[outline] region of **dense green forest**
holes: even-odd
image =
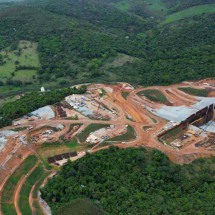
[[[215,195],[214,190],[215,186],[214,173],[214,168],[215,158],[205,159],[199,159],[188,165],[178,165],[171,163],[165,155],[158,151],[148,151],[145,149],[120,149],[113,147],[107,150],[100,151],[94,154],[89,154],[85,157],[74,162],[67,163],[60,171],[58,175],[49,180],[48,184],[42,189],[42,196],[52,208],[53,214],[63,214],[64,210],[69,210],[70,206],[74,204],[78,207],[76,199],[80,202],[79,209],[82,200],[88,199],[96,206],[103,210],[105,214],[117,215],[120,214],[199,214],[214,214],[215,210],[215,205],[214,201]],[[77,212],[71,209],[71,215]]]
[[[17,53],[23,52],[18,45],[20,40],[36,43],[41,67],[34,68],[38,74],[33,76],[31,81],[16,81],[16,73],[8,71],[12,75],[0,79],[0,92],[16,91],[33,86],[45,85],[46,87],[67,86],[74,83],[94,81],[102,82],[123,81],[145,85],[158,84],[164,85],[181,81],[197,79],[214,76],[215,63],[214,59],[215,51],[215,4],[214,0],[156,0],[152,1],[146,0],[82,0],[78,1],[74,0],[27,0],[16,3],[0,3],[0,50],[9,49]],[[5,59],[9,56],[0,53],[0,74],[1,66],[5,64]],[[169,15],[173,15],[182,11],[174,22],[174,15],[170,23],[166,21]],[[182,13],[187,9],[191,9],[189,18]],[[195,15],[196,5],[202,14]],[[22,68],[26,68],[25,65],[18,65]],[[209,10],[202,6],[208,6]]]

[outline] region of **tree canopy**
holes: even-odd
[[[99,0],[81,1],[72,0],[52,1],[47,0],[43,1],[28,1],[3,7],[0,3],[1,12],[0,29],[0,48],[4,49],[8,47],[12,50],[16,50],[20,40],[26,40],[38,43],[38,52],[41,66],[37,70],[37,76],[31,84],[38,83],[58,85],[90,81],[109,81],[124,81],[146,85],[158,84],[165,85],[186,80],[200,79],[207,77],[214,77],[215,61],[214,63],[215,24],[215,13],[203,13],[199,15],[182,18],[177,22],[163,24],[163,20],[170,14],[195,6],[208,5],[214,7],[213,1],[193,0],[185,1],[173,0],[175,1],[165,0],[156,1],[157,5],[153,2],[149,4],[147,0],[141,1],[135,0],[130,2],[126,7],[122,7],[120,1],[116,0],[103,1]],[[1,83],[1,85],[13,85],[20,88],[27,83],[15,81],[15,74],[11,73],[9,80]],[[123,62],[120,55],[124,55],[133,60]],[[4,62],[4,56],[0,58],[0,62]],[[116,61],[123,63],[112,63]]]
[[[58,214],[58,211],[62,211],[61,208],[78,199],[88,199],[96,204],[103,209],[105,214],[183,214],[213,214],[215,210],[215,205],[214,201],[215,195],[214,190],[215,186],[214,173],[214,166],[215,158],[197,160],[190,164],[181,166],[171,163],[165,155],[158,151],[148,151],[145,149],[120,149],[113,147],[107,150],[101,151],[94,154],[89,154],[83,158],[74,162],[69,162],[64,166],[56,176],[49,180],[48,184],[41,190],[42,196],[51,207],[53,214]]]

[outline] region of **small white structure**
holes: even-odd
[[[45,89],[42,85],[41,90],[41,92],[45,92]]]
[[[100,138],[99,138],[93,134],[91,134],[86,140],[87,143],[94,144],[99,142],[100,140]]]
[[[60,124],[59,124],[55,127],[59,130],[63,130],[64,129],[64,125]]]

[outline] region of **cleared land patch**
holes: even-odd
[[[99,208],[99,207],[92,202],[86,199],[78,199],[68,204],[67,205],[67,206],[62,207],[57,211],[56,215],[69,215],[67,214],[74,215],[86,215],[84,214],[91,215],[102,215],[104,214],[103,210]]]
[[[205,89],[197,89],[189,87],[185,88],[180,88],[178,89],[188,94],[196,96],[204,97],[208,97],[210,92],[211,92],[211,90]]]
[[[166,104],[169,103],[168,99],[166,97],[161,91],[153,89],[151,91],[151,89],[149,90],[145,90],[138,93],[139,96],[144,96],[148,99],[155,102],[158,102]]]
[[[185,18],[192,16],[199,15],[201,15],[205,13],[215,13],[215,4],[208,4],[206,5],[202,5],[196,6],[180,11],[167,16],[163,22],[161,23],[163,24],[167,24],[178,21]]]
[[[135,130],[132,126],[128,125],[127,130],[128,131],[124,134],[120,136],[117,136],[108,140],[107,142],[112,141],[128,141],[132,140],[136,138],[136,134]]]
[[[46,168],[49,169],[50,167],[49,163],[47,162],[47,158],[50,157],[52,157],[56,155],[65,153],[73,151],[80,151],[84,149],[84,147],[79,144],[74,140],[70,141],[60,142],[56,142],[44,143],[37,149],[37,153],[38,153]]]

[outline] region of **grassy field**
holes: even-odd
[[[2,193],[2,197],[1,202],[2,210],[4,214],[5,215],[16,215],[15,206],[14,208],[13,201],[13,197],[14,191],[19,181],[24,175],[28,173],[31,168],[36,164],[37,160],[38,159],[34,156],[29,156],[10,177],[3,188]]]
[[[0,86],[0,93],[7,93],[11,91],[17,91],[21,90],[21,87],[14,86],[8,85],[4,85],[6,86]],[[0,79],[3,80],[3,79],[0,74]]]
[[[149,129],[154,128],[151,126],[143,126],[143,130],[146,131]]]
[[[160,91],[158,90],[154,90],[154,89],[152,90],[145,90],[138,93],[139,96],[143,95],[148,99],[153,101],[156,102],[164,103],[165,104],[169,102],[165,95]]]
[[[161,23],[163,24],[167,24],[178,21],[185,18],[192,16],[199,15],[201,15],[205,13],[215,13],[215,4],[205,4],[207,5],[202,5],[196,6],[180,11],[167,16],[163,22]]]
[[[36,213],[38,215],[43,215],[45,214],[41,211],[43,210],[41,209],[39,204],[38,201],[34,200],[37,198],[39,189],[40,189],[40,187],[45,179],[49,174],[48,172],[44,171],[43,172],[40,176],[39,180],[37,181],[35,186],[33,190],[33,194],[32,194],[34,199],[33,204],[34,209],[35,207]]]
[[[40,163],[36,168],[28,177],[23,185],[21,189],[18,203],[20,210],[22,214],[23,215],[27,215],[32,214],[32,211],[29,202],[29,195],[34,184],[40,179],[41,175],[43,175],[44,171],[43,167]]]
[[[167,11],[167,7],[166,9],[164,2],[163,4],[162,0],[152,0],[154,1],[150,0],[146,0],[145,1],[147,4],[148,11],[149,10],[153,13],[158,13],[163,14]]]
[[[92,202],[86,199],[77,199],[70,203],[65,207],[65,206],[61,208],[57,211],[56,215],[103,215],[104,213],[102,209],[101,209]]]
[[[100,97],[102,97],[106,95],[107,93],[103,88],[99,89],[101,90]]]
[[[39,58],[37,51],[37,45],[36,43],[32,43],[28,41],[20,41],[19,46],[18,44],[18,49],[12,52],[9,48],[0,52],[0,54],[3,58],[4,64],[0,66],[0,79],[5,81],[9,78],[12,78],[12,80],[28,81],[32,81],[33,80],[33,76],[36,76],[36,70],[20,70],[16,71],[16,66],[26,66],[37,67],[37,69],[40,65]]]
[[[47,158],[50,157],[60,154],[69,152],[74,151],[80,151],[84,150],[84,146],[83,146],[79,144],[74,140],[70,141],[66,141],[61,143],[62,142],[45,143],[41,145],[42,146],[37,149],[37,152],[39,155],[44,164],[47,169],[50,169],[50,166],[48,162],[47,163]]]
[[[194,88],[189,87],[185,88],[180,88],[178,89],[184,92],[191,95],[203,97],[207,97],[211,91],[212,90],[202,89],[196,89]]]
[[[144,0],[144,2],[141,0],[121,0],[114,4],[117,8],[123,10],[128,11],[133,8],[137,8],[139,7],[144,8],[152,14],[160,14],[158,15],[164,14],[167,10],[165,3],[164,3],[160,0]]]
[[[6,103],[15,101],[20,97],[18,96],[9,96],[9,97],[2,99],[0,99],[0,106],[4,105]],[[1,93],[1,89],[0,91]]]
[[[151,120],[155,123],[157,123],[157,120],[154,118],[150,117]]]
[[[10,130],[17,132],[22,131],[27,129],[27,127],[18,127]]]
[[[38,193],[38,191],[40,187],[45,179],[49,174],[48,172],[43,171],[42,175],[40,175],[40,177],[35,186],[33,192],[33,198],[35,198],[36,200]]]
[[[79,134],[78,133],[78,137],[80,141],[81,142],[85,142],[85,141],[91,132],[93,132],[101,128],[105,128],[111,126],[108,124],[92,124],[90,125],[83,131]]]
[[[128,99],[126,98],[128,97],[130,93],[128,92],[122,92],[122,95],[124,99]]]
[[[35,76],[36,76],[36,70],[20,70],[15,72],[15,77],[14,75],[13,80],[29,81],[32,81],[32,77]]]
[[[36,211],[36,215],[44,215],[44,214],[38,202],[36,200],[33,204],[34,207]]]
[[[166,143],[169,144],[173,141],[175,140],[184,134],[184,130],[177,127],[175,128],[174,128],[171,130],[165,133],[160,139],[161,141]]]
[[[67,133],[70,133],[68,132],[72,131],[73,128],[77,125],[81,126],[84,124],[78,123],[73,123],[75,124],[71,124],[69,127],[69,129]],[[65,138],[65,134],[61,136],[60,135],[60,140],[65,141],[66,141]]]
[[[115,137],[108,140],[107,141],[107,142],[112,141],[128,141],[132,140],[136,138],[136,133],[133,127],[129,125],[128,124],[127,132],[124,134],[120,136]]]
[[[124,10],[126,10],[126,11],[130,9],[132,5],[132,1],[130,0],[123,0],[121,1],[120,1],[116,3],[115,2],[115,6],[119,9]]]
[[[119,54],[106,60],[103,67],[107,70],[111,68],[115,68],[125,65],[126,63],[133,62],[139,58],[135,58],[131,56],[124,54]]]
[[[77,114],[74,115],[76,116],[72,116],[64,118],[66,120],[78,120],[79,119]]]
[[[73,123],[75,124],[71,124],[67,133],[71,132],[74,127],[78,125],[80,126],[84,124],[78,123]]]

